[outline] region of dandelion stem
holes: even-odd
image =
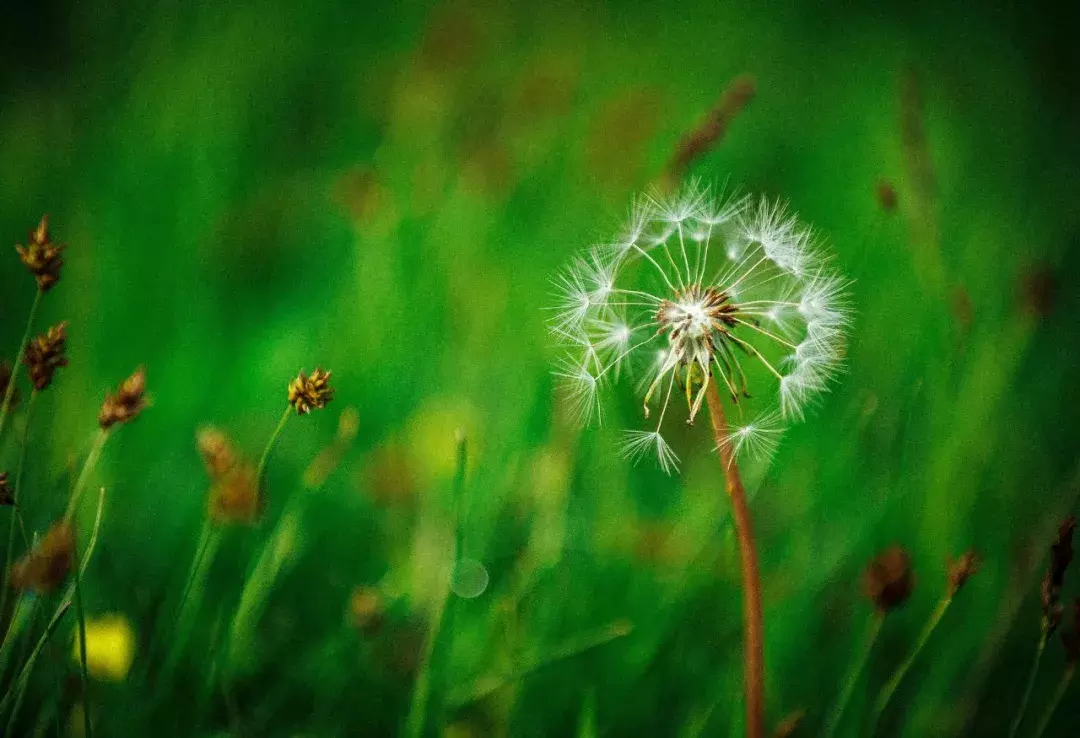
[[[22,524],[18,503],[26,457],[30,425],[36,398],[38,394],[36,388],[31,393],[28,401],[19,460],[16,472],[9,526],[9,531],[6,555],[4,561],[2,592],[0,592],[0,619],[5,614],[10,587],[10,568],[12,559],[14,555],[15,530],[16,522],[19,522],[25,545],[29,547],[29,543],[25,528]]]
[[[834,708],[823,732],[824,737],[833,735],[838,727],[856,686],[866,665],[885,619],[885,613],[877,610],[872,617],[861,651],[849,669],[841,688],[837,703]]]
[[[729,432],[716,382],[708,386],[707,402],[726,482],[726,490],[732,503],[736,531],[739,542],[744,594],[744,674],[746,698],[746,735],[750,738],[762,738],[765,730],[763,628],[761,586],[751,518],[744,487],[733,457],[731,445],[722,442]]]
[[[1049,634],[1044,624],[1037,646],[1032,665],[1029,673],[1018,711],[1012,723],[1008,734],[1009,738],[1015,738],[1024,717],[1036,679],[1041,659],[1049,638]]]
[[[275,429],[271,435],[261,456],[256,472],[255,482],[257,491],[261,491],[262,478],[264,474],[270,454],[276,445],[278,439],[292,413],[292,405],[287,405],[285,410]]]
[[[87,654],[85,616],[83,605],[80,566],[76,566],[74,573],[74,602],[78,629],[80,660],[80,672],[83,690],[82,694],[84,734],[87,738],[92,738],[93,734],[90,716],[89,697],[89,682],[87,662]]]
[[[871,719],[871,736],[878,721],[899,685],[929,639],[952,602],[952,595],[946,594],[939,602],[921,632],[914,647],[906,659],[896,670],[882,689],[874,704]]]
[[[109,435],[109,429],[100,429],[87,456],[85,463],[72,491],[64,517],[68,522],[74,516],[79,500],[91,473],[96,466]]]
[[[1043,715],[1033,738],[1040,738],[1044,734],[1050,723],[1064,695],[1068,689],[1076,670],[1076,663],[1069,663],[1065,669],[1048,706]]]
[[[25,350],[30,338],[35,317],[44,291],[39,288],[36,292],[31,308],[24,333],[19,345],[0,409],[0,437],[2,437],[3,430],[6,422],[13,396],[19,369],[19,365],[22,361]]]

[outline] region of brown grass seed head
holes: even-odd
[[[950,597],[955,596],[966,583],[979,569],[980,561],[974,551],[967,551],[956,560],[950,560],[948,564],[948,593]]]
[[[68,522],[60,521],[49,528],[35,547],[28,552],[12,566],[10,573],[11,586],[18,590],[32,590],[39,593],[47,593],[53,591],[66,580],[74,563],[75,543],[74,530]]]
[[[256,467],[244,459],[231,440],[223,431],[215,427],[209,426],[199,430],[196,436],[196,442],[211,481],[206,512],[213,522],[221,524],[250,524],[256,521],[262,512],[263,506],[256,483]]]
[[[66,334],[67,321],[48,328],[45,333],[32,339],[26,347],[24,358],[30,380],[37,391],[42,391],[50,385],[57,369],[68,365],[68,360],[65,354]]]
[[[263,501],[258,489],[255,466],[241,459],[231,468],[219,476],[213,477],[208,500],[208,515],[213,522],[221,524],[251,524],[257,521],[264,508]]]
[[[146,386],[145,368],[140,366],[134,373],[120,384],[116,393],[106,397],[99,413],[99,424],[102,429],[108,429],[118,423],[127,423],[136,418],[148,404],[145,394]]]
[[[331,373],[320,368],[316,368],[310,376],[306,376],[303,371],[299,372],[296,378],[291,381],[288,388],[288,401],[298,414],[308,414],[314,409],[320,409],[333,399],[333,390],[329,384]]]
[[[886,613],[904,604],[913,592],[914,586],[914,578],[909,555],[898,545],[886,550],[871,561],[864,574],[864,591],[880,612]]]
[[[1076,526],[1076,518],[1071,515],[1060,524],[1056,540],[1051,547],[1051,561],[1042,583],[1041,592],[1043,619],[1043,625],[1047,635],[1052,634],[1060,624],[1062,616],[1062,608],[1060,597],[1066,571],[1073,557],[1072,539]]]
[[[349,615],[352,623],[364,636],[372,636],[380,630],[385,618],[385,603],[377,588],[366,586],[356,587],[352,594],[349,603]]]
[[[62,254],[66,246],[53,243],[50,239],[48,227],[48,216],[44,215],[38,226],[30,233],[28,245],[16,245],[16,249],[22,262],[34,276],[41,291],[48,291],[59,281],[63,260]]]

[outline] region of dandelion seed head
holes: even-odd
[[[589,249],[556,280],[559,294],[551,331],[570,353],[557,370],[573,410],[583,421],[599,415],[599,389],[617,382],[626,364],[643,370],[637,388],[650,429],[628,432],[622,447],[628,458],[654,457],[667,472],[677,468],[677,459],[662,435],[664,423],[672,421],[671,404],[686,401],[686,422],[693,424],[711,383],[734,404],[778,404],[778,413],[758,413],[757,420],[734,429],[728,442],[737,453],[764,453],[774,446],[784,421],[801,420],[807,406],[828,389],[842,364],[843,346],[850,313],[846,298],[848,282],[833,271],[817,236],[784,205],[765,199],[714,195],[698,182],[671,196],[649,195],[634,202],[629,221],[611,245]]]

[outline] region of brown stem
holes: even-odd
[[[750,738],[761,738],[764,734],[765,711],[764,704],[764,673],[762,604],[760,578],[751,519],[745,491],[729,444],[723,442],[728,429],[720,397],[715,383],[710,383],[706,395],[709,412],[726,480],[726,490],[731,500],[740,553],[744,595],[744,674],[746,698],[746,735]]]

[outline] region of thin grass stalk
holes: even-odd
[[[573,638],[548,654],[536,659],[531,663],[505,674],[484,677],[465,688],[453,691],[448,696],[449,706],[455,710],[483,699],[495,692],[512,684],[523,680],[532,674],[554,664],[591,651],[633,633],[633,626],[628,620],[618,620],[598,631]]]
[[[173,638],[162,670],[166,675],[174,668],[190,636],[191,625],[190,621],[193,617],[193,610],[197,605],[191,604],[200,602],[205,583],[212,563],[223,539],[223,531],[208,520],[204,523],[190,571],[179,601]]]
[[[270,454],[276,445],[277,441],[287,422],[293,413],[293,409],[291,405],[287,405],[284,412],[263,451],[256,472],[255,480],[256,490],[261,491],[262,481],[266,468]]]
[[[28,400],[19,459],[16,472],[12,504],[10,514],[8,542],[4,561],[2,591],[0,595],[0,619],[6,611],[10,588],[10,569],[14,555],[15,529],[17,520],[19,521],[25,545],[29,547],[29,541],[26,534],[25,526],[21,524],[21,515],[18,505],[26,457],[30,426],[38,393],[36,389],[31,392]]]
[[[861,650],[849,669],[841,688],[840,694],[823,732],[823,736],[833,736],[840,724],[847,706],[866,666],[880,632],[886,616],[883,611],[876,611],[873,615]]]
[[[99,536],[105,497],[105,490],[103,486],[100,491],[93,529],[81,561],[77,566],[74,575],[77,579],[68,585],[45,631],[38,641],[23,667],[13,687],[0,703],[0,715],[2,715],[9,701],[15,696],[15,706],[9,720],[8,727],[4,735],[12,735],[12,729],[33,667],[41,652],[55,631],[67,610],[71,608],[75,595],[76,581],[84,575],[96,546]],[[28,598],[21,598],[19,602],[25,602]],[[36,597],[34,602],[41,602]]]
[[[1049,726],[1062,700],[1070,685],[1076,670],[1076,663],[1070,663],[1066,667],[1050,701],[1044,713],[1034,734],[1034,738],[1041,738]]]
[[[74,600],[78,631],[80,658],[80,673],[82,684],[83,719],[84,733],[85,738],[93,738],[93,732],[90,714],[89,696],[90,682],[88,674],[85,616],[83,604],[80,567],[76,567],[74,574]]]
[[[19,371],[19,366],[22,361],[26,347],[30,340],[32,332],[34,320],[40,304],[43,291],[39,288],[36,292],[31,308],[24,333],[19,345],[9,381],[5,391],[0,411],[0,437],[1,439],[9,412]]]
[[[1049,638],[1049,634],[1044,624],[1042,632],[1036,646],[1036,651],[1017,713],[1012,723],[1008,734],[1009,738],[1015,738],[1026,712],[1036,679],[1040,662]]]
[[[2,715],[9,705],[13,702],[12,709],[4,735],[14,735],[14,725],[34,666],[39,655],[59,625],[64,616],[73,603],[69,600],[64,600],[57,609],[44,633],[38,641],[11,688],[0,703],[0,715]]]
[[[882,689],[873,706],[870,725],[870,734],[872,735],[880,718],[904,677],[913,664],[928,641],[952,602],[952,595],[945,595],[939,602],[921,632],[914,647],[906,659],[896,670]]]
[[[762,596],[756,548],[751,517],[746,495],[730,444],[724,443],[728,427],[716,383],[709,383],[706,397],[714,434],[726,482],[726,491],[731,501],[736,533],[739,543],[743,584],[744,624],[744,686],[746,698],[746,735],[750,738],[762,738],[765,730],[764,672]]]
[[[406,720],[406,735],[410,738],[418,738],[423,734],[426,721],[430,693],[431,667],[436,646],[439,639],[451,592],[449,576],[439,592],[432,612],[431,623],[414,685],[409,711]],[[456,465],[456,470],[452,493],[454,537],[453,551],[451,551],[451,568],[455,566],[460,554],[461,538],[460,503],[464,488],[465,473],[467,458],[467,443],[463,435],[458,438]]]
[[[65,520],[71,520],[75,514],[79,500],[91,474],[96,467],[110,433],[108,429],[100,429],[95,437],[83,467],[72,491],[64,516]]]
[[[240,650],[264,607],[270,592],[283,564],[295,547],[300,526],[299,506],[291,502],[280,518],[269,540],[262,550],[242,589],[240,598],[228,632],[226,668],[230,670],[236,666]]]

